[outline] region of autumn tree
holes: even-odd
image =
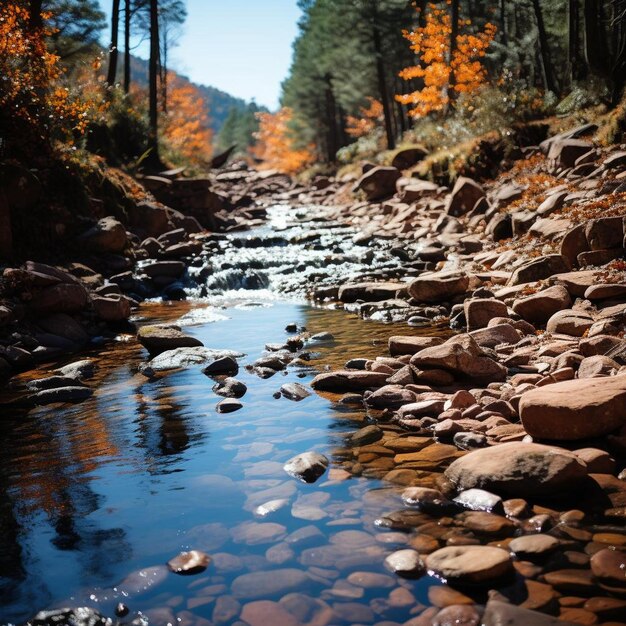
[[[209,112],[205,102],[197,87],[190,82],[182,79],[174,73],[170,71],[169,80],[170,87],[169,96],[170,105],[163,119],[163,139],[170,149],[189,163],[198,166],[207,166],[211,161],[213,133],[210,126]]]
[[[292,120],[293,114],[291,109],[284,107],[275,113],[261,112],[257,114],[259,122],[259,130],[255,135],[257,142],[253,150],[254,156],[263,162],[263,166],[268,169],[274,169],[287,174],[295,174],[313,161],[313,152],[308,148],[300,149],[295,147],[294,141],[289,125]]]
[[[411,93],[397,96],[398,101],[412,107],[410,114],[415,117],[421,117],[433,112],[445,111],[456,95],[474,92],[485,82],[487,73],[482,60],[496,34],[496,27],[488,22],[480,32],[472,33],[468,30],[471,24],[470,20],[458,20],[454,29],[452,17],[446,9],[431,3],[427,8],[423,26],[418,26],[411,31],[403,30],[403,35],[410,43],[410,47],[419,58],[420,63],[403,69],[398,75],[403,79],[409,81],[417,78],[423,80],[423,87]],[[451,36],[456,31],[456,37]]]
[[[346,119],[346,132],[352,137],[356,138],[368,135],[381,125],[384,118],[384,109],[382,103],[378,100],[368,97],[369,105],[365,107],[361,107],[359,116],[348,116]]]

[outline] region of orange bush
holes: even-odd
[[[459,33],[457,37],[457,47],[450,60],[450,38],[452,30],[451,16],[447,10],[434,4],[428,4],[424,26],[410,31],[403,31],[404,37],[409,40],[411,48],[420,59],[422,64],[408,67],[400,72],[399,76],[405,80],[421,78],[424,84],[423,88],[408,94],[395,96],[401,104],[414,105],[409,114],[415,117],[421,117],[433,112],[445,109],[451,99],[446,87],[457,93],[470,93],[478,89],[486,80],[486,71],[481,60],[495,36],[496,28],[493,24],[487,23],[483,31],[477,34],[463,33],[463,29],[471,25],[470,20],[459,20]],[[453,71],[454,83],[449,85]]]
[[[256,114],[259,124],[259,129],[255,136],[257,141],[252,151],[254,156],[262,161],[265,168],[270,169],[275,169],[287,174],[294,174],[300,171],[307,165],[313,162],[314,158],[311,148],[303,149],[295,149],[289,127],[293,114],[291,108],[284,107],[275,113],[268,113],[262,112]]]
[[[346,131],[348,135],[357,138],[367,135],[372,132],[375,128],[381,124],[384,118],[383,106],[381,102],[371,97],[368,98],[370,105],[367,107],[361,107],[360,112],[361,117],[347,116],[346,121]]]

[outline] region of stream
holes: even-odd
[[[355,477],[339,468],[349,451],[346,438],[370,420],[363,407],[313,393],[299,402],[275,396],[285,382],[308,384],[320,369],[341,367],[349,358],[383,355],[389,335],[420,333],[418,329],[363,320],[348,311],[312,307],[303,296],[312,283],[324,286],[345,278],[392,277],[408,272],[385,239],[368,248],[353,243],[353,229],[322,221],[315,230],[301,223],[302,213],[284,206],[272,209],[270,223],[253,231],[212,238],[189,270],[185,285],[188,301],[143,303],[135,318],[136,323],[175,322],[209,347],[244,352],[237,378],[248,386],[241,411],[223,414],[215,411],[221,397],[212,390],[216,381],[202,374],[200,365],[159,373],[151,380],[137,371],[148,355],[130,334],[71,360],[93,357],[97,366],[95,377],[87,381],[96,393],[84,402],[5,412],[0,425],[6,445],[0,449],[0,485],[3,495],[0,511],[0,624],[19,624],[43,608],[89,606],[112,618],[120,601],[130,608],[129,620],[141,614],[152,624],[239,624],[244,605],[255,600],[277,600],[303,623],[336,624],[403,623],[422,610],[435,579],[404,580],[384,570],[384,556],[407,545],[411,534],[380,528],[375,521],[387,512],[402,508],[401,489],[367,476]],[[242,367],[267,354],[265,344],[282,343],[290,336],[285,329],[291,323],[313,335],[330,331],[335,339],[309,340],[304,346],[311,356],[266,379]],[[309,451],[321,452],[331,460],[330,470],[315,484],[300,483],[286,474],[282,466],[294,455]],[[165,563],[184,550],[204,550],[212,559],[206,570],[190,577],[169,572]],[[48,367],[18,376],[20,382],[51,374]],[[257,508],[273,501],[269,514]]]

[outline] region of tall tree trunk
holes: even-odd
[[[130,46],[131,24],[131,0],[125,0],[124,11],[124,79],[123,88],[125,93],[128,94],[130,90],[131,72],[130,62],[131,60]]]
[[[606,61],[608,52],[606,44],[606,35],[602,23],[601,0],[584,0],[585,42],[585,55],[589,67],[593,73],[606,76],[607,72],[607,65]]]
[[[553,93],[558,94],[558,89],[551,61],[550,52],[543,17],[539,0],[532,0],[532,4],[538,29],[540,54],[541,58],[541,69],[545,88]]]
[[[119,26],[120,4],[120,0],[113,0],[111,22],[111,41],[109,49],[109,63],[107,77],[107,83],[109,86],[113,86],[116,80],[118,57],[118,38]]]
[[[506,0],[500,0],[500,28],[501,42],[504,46],[508,45],[507,33],[506,10]]]
[[[160,163],[158,145],[158,86],[159,64],[159,45],[160,41],[159,34],[158,5],[158,0],[150,0],[150,47],[149,70],[149,147],[151,151],[149,159],[150,163],[156,166]]]
[[[160,70],[161,82],[162,111],[167,114],[168,84],[168,78],[167,74],[168,70],[168,37],[166,25],[162,25],[163,32],[162,45],[163,47],[162,62]]]
[[[449,45],[448,62],[450,69],[448,83],[445,89],[448,101],[445,110],[446,115],[450,108],[454,108],[454,102],[456,99],[456,78],[453,66],[454,58],[457,48],[459,17],[459,0],[451,0],[451,28]]]
[[[568,53],[570,65],[570,85],[572,85],[581,78],[581,66],[579,52],[579,0],[569,0],[568,46]]]
[[[374,0],[372,4],[372,39],[376,61],[376,71],[378,88],[383,108],[385,130],[388,150],[393,150],[396,145],[393,127],[392,115],[393,115],[390,99],[386,82],[386,74],[383,57],[381,37],[378,23],[377,0]]]
[[[30,7],[29,28],[33,31],[39,29],[43,27],[42,10],[42,0],[30,0]]]
[[[336,154],[339,148],[337,133],[337,106],[332,84],[332,76],[328,73],[325,77],[326,86],[325,95],[325,115],[327,126],[326,155],[327,162],[331,163],[336,160]]]

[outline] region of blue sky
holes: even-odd
[[[294,0],[186,0],[188,17],[177,46],[171,53],[171,66],[197,83],[214,86],[235,96],[249,100],[254,98],[257,102],[273,109],[277,108],[281,81],[286,77],[291,59],[291,45],[297,33],[297,22],[301,14]],[[111,9],[109,0],[100,0],[101,7],[107,12]],[[145,51],[140,48],[136,52],[145,58]],[[107,42],[111,34],[107,32],[103,37]]]

